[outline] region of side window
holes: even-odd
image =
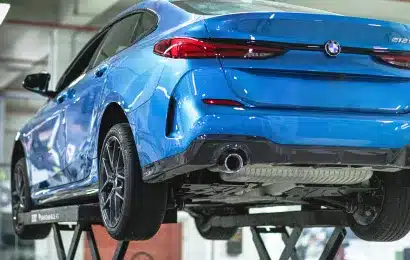
[[[140,40],[149,34],[157,25],[157,19],[153,14],[146,12],[141,16],[141,18],[134,32],[134,34],[132,38],[132,42],[136,42]]]
[[[141,15],[142,14],[138,13],[127,17],[114,24],[108,33],[105,39],[95,60],[94,65],[98,64],[102,61],[114,55],[120,51],[128,47],[131,43],[131,38],[135,27]]]
[[[64,90],[68,86],[75,80],[85,72],[86,72],[93,57],[98,51],[100,45],[103,39],[104,39],[105,33],[103,32],[86,45],[77,57],[73,61],[60,79],[57,85],[57,92]]]

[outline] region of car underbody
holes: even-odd
[[[172,181],[173,193],[175,202],[181,209],[202,206],[221,207],[260,207],[282,205],[299,205],[326,206],[332,208],[338,208],[351,212],[357,205],[357,194],[370,192],[376,189],[370,182],[369,179],[365,179],[361,182],[356,184],[330,184],[314,183],[300,184],[288,182],[276,183],[252,183],[228,182],[221,179],[219,173],[204,170],[178,177]]]
[[[144,167],[143,172],[144,180],[151,183],[162,182],[170,182],[170,205],[176,204],[179,209],[186,209],[202,207],[223,207],[244,208],[283,205],[299,205],[334,208],[341,209],[348,213],[353,213],[357,211],[364,197],[370,197],[376,193],[380,187],[378,175],[387,175],[401,172],[408,168],[407,155],[407,147],[400,149],[377,149],[334,147],[283,145],[275,144],[262,138],[239,136],[217,136],[208,135],[197,138],[185,152]],[[369,208],[375,214],[377,205]]]
[[[218,180],[217,174],[211,173],[195,173],[182,179],[180,187],[176,188],[175,195],[182,201],[185,206],[192,204],[205,204],[209,203],[226,204],[276,205],[328,204],[332,205],[345,206],[337,200],[355,193],[364,192],[374,189],[366,182],[354,185],[333,185],[282,183],[271,184],[267,183],[235,183]]]

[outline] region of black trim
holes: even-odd
[[[410,146],[405,146],[400,149],[350,147],[287,145],[277,144],[263,138],[257,137],[225,135],[203,135],[194,140],[188,148],[183,152],[174,156],[166,158],[143,167],[143,177],[145,182],[160,182],[174,177],[183,174],[198,170],[209,168],[215,165],[220,155],[228,149],[240,149],[246,153],[250,164],[260,163],[265,164],[288,165],[317,165],[350,166],[368,166],[376,168],[389,168],[410,169]]]
[[[269,41],[257,40],[259,41],[247,40],[236,39],[222,38],[217,38],[207,39],[201,38],[200,40],[211,42],[219,43],[234,44],[247,44],[257,46],[272,47],[284,49],[285,51],[292,50],[317,51],[325,53],[325,43],[319,45],[317,44],[304,44],[290,43]],[[410,52],[399,50],[370,49],[365,48],[342,46],[341,54],[342,53],[356,54],[365,55],[392,54],[397,55],[410,55]]]
[[[320,79],[324,79],[325,76],[329,79],[336,80],[353,79],[357,81],[361,80],[365,82],[378,82],[383,81],[387,82],[392,81],[410,81],[409,77],[398,76],[382,75],[376,75],[353,73],[336,72],[318,71],[296,70],[290,70],[271,68],[264,69],[258,68],[239,68],[236,70],[240,70],[249,73],[257,74],[270,73],[274,72],[278,75],[275,76],[287,76],[291,75],[294,79],[296,77],[305,79],[308,77],[320,77]]]
[[[176,129],[174,129],[176,106],[176,101],[174,97],[170,97],[168,109],[166,121],[166,130],[165,132],[167,137],[170,137],[173,132]]]

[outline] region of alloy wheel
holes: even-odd
[[[21,166],[16,166],[14,170],[14,172],[12,184],[12,197],[13,217],[13,221],[15,226],[17,230],[20,230],[23,226],[23,225],[18,219],[18,213],[23,212],[24,212],[26,203],[27,196],[25,186],[24,176],[24,172]]]
[[[118,224],[123,210],[125,182],[124,169],[124,160],[119,141],[115,136],[111,136],[106,142],[102,152],[102,171],[100,179],[100,206],[102,210],[102,215],[107,226],[113,228]]]

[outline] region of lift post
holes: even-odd
[[[304,228],[315,227],[335,227],[334,231],[327,242],[325,247],[321,255],[320,260],[329,260],[334,259],[346,235],[346,229],[344,228],[347,224],[344,212],[339,210],[306,210],[290,212],[267,213],[257,214],[251,214],[236,216],[214,216],[208,222],[209,225],[223,227],[244,227],[249,226],[252,234],[254,243],[261,260],[271,260],[270,256],[266,248],[266,245],[263,240],[261,234],[272,233],[281,234],[285,247],[281,254],[279,260],[299,260],[296,249],[296,245],[302,233]],[[289,234],[286,227],[292,227],[293,231]],[[274,226],[272,227],[261,227],[263,226]]]

